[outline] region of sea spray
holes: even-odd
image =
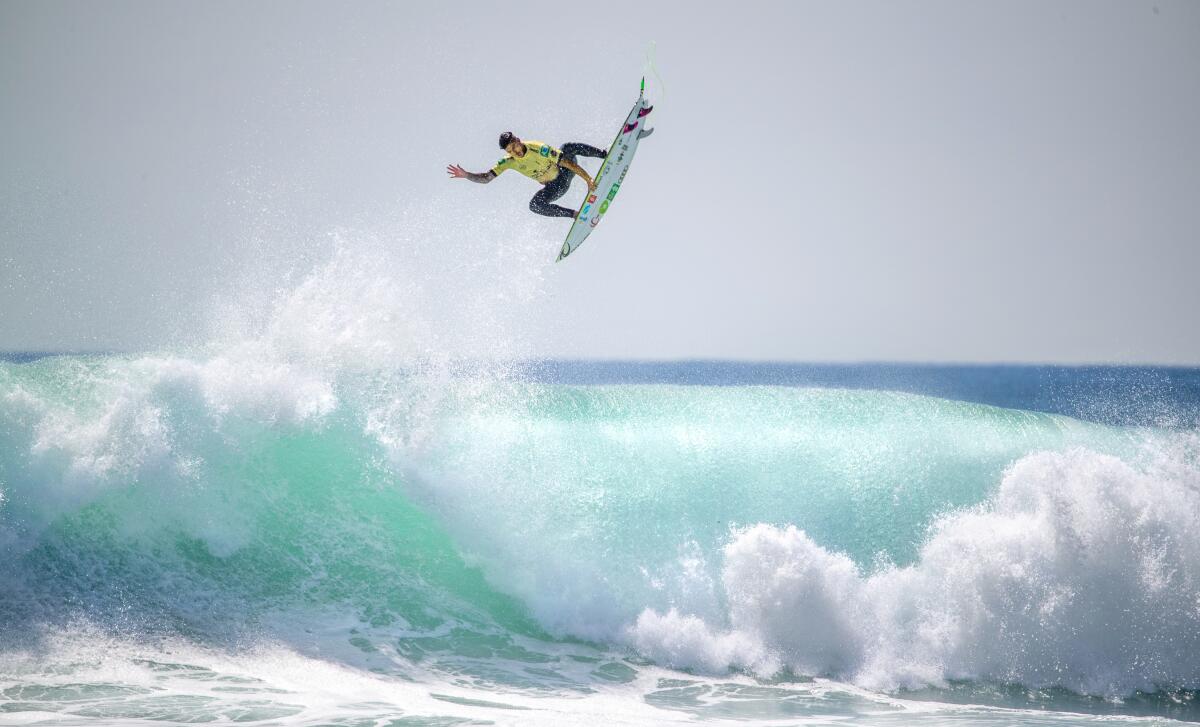
[[[1200,445],[1192,428],[1133,427],[894,391],[806,386],[624,384],[601,372],[605,385],[539,383],[533,367],[462,359],[500,337],[514,311],[489,292],[470,322],[438,319],[431,281],[404,277],[398,258],[342,240],[323,264],[275,293],[266,309],[193,350],[136,355],[66,356],[0,364],[0,662],[23,670],[3,694],[51,694],[37,708],[60,709],[76,676],[98,695],[77,702],[119,720],[171,713],[170,699],[183,699],[198,714],[294,714],[273,691],[262,692],[266,704],[187,702],[187,672],[269,681],[272,664],[332,663],[356,695],[382,687],[367,672],[450,695],[464,679],[486,694],[514,690],[574,698],[630,684],[634,700],[702,711],[691,695],[745,695],[728,680],[830,678],[877,690],[970,685],[978,702],[996,682],[1123,698],[1141,691],[1173,697],[1199,686],[1196,518]],[[170,673],[168,700],[132,700],[124,713],[108,702],[104,673],[130,695]],[[1169,409],[1195,422],[1196,402],[1182,390]],[[832,689],[879,708],[880,699],[843,684]],[[810,694],[812,715],[828,708],[823,685]],[[797,696],[787,690],[764,698],[773,710]],[[349,702],[329,708],[334,715],[357,713]]]

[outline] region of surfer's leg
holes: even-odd
[[[543,198],[545,190],[540,191],[531,199],[530,206],[531,211],[538,214],[551,217],[565,217],[570,218],[576,216],[576,211],[568,209],[558,205],[552,204]]]
[[[564,195],[568,188],[573,174],[567,170],[561,170],[559,176],[545,185],[532,198],[529,207],[534,213],[552,217],[572,217],[576,216],[576,211],[551,203]]]
[[[606,152],[595,147],[586,144],[575,142],[563,144],[562,151],[562,155],[574,162],[577,155],[580,155],[599,158],[605,158]]]

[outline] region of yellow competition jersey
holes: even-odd
[[[513,169],[543,184],[550,182],[558,176],[559,170],[558,164],[561,154],[560,150],[542,142],[536,141],[522,141],[526,148],[526,154],[520,158],[507,154],[490,170],[498,176],[508,169]]]

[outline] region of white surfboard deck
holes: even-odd
[[[653,130],[646,127],[647,118],[653,107],[646,103],[644,96],[644,78],[638,99],[618,133],[596,177],[596,192],[588,194],[567,236],[556,261],[560,261],[579,248],[607,213],[625,178],[641,139],[649,135]]]

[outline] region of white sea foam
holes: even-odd
[[[626,633],[632,645],[663,663],[704,668],[737,665],[768,671],[782,664],[804,673],[840,675],[874,688],[941,684],[950,679],[994,679],[1036,686],[1059,685],[1084,693],[1115,695],[1163,687],[1200,686],[1200,470],[1195,466],[1196,436],[1185,434],[1138,466],[1084,449],[1022,457],[1006,473],[996,494],[983,506],[942,517],[932,529],[916,563],[865,575],[846,557],[827,551],[798,529],[761,524],[737,531],[725,548],[722,583],[728,603],[728,625],[707,623],[679,612],[644,611]]]
[[[23,722],[123,724],[144,721],[237,723],[246,721],[299,726],[342,723],[365,724],[443,724],[476,723],[511,725],[652,725],[693,723],[686,713],[649,704],[642,695],[655,690],[661,678],[681,675],[649,668],[633,674],[628,683],[611,683],[595,677],[586,692],[492,688],[406,662],[402,671],[361,668],[313,649],[314,655],[285,642],[265,641],[237,650],[205,648],[183,638],[168,638],[149,643],[115,635],[82,622],[42,636],[35,650],[0,649],[0,690],[24,703],[16,717]],[[546,656],[556,666],[568,671],[576,664],[567,654]],[[822,693],[813,689],[813,701],[820,702]],[[34,704],[44,705],[44,710],[32,710]]]
[[[176,487],[194,480],[201,455],[195,439],[220,432],[223,422],[233,417],[266,426],[299,425],[320,420],[336,408],[337,400],[331,382],[293,364],[234,353],[200,361],[171,357],[150,356],[132,360],[117,359],[98,368],[65,372],[77,393],[69,399],[36,395],[20,388],[7,392],[3,413],[9,428],[8,456],[24,463],[19,480],[10,486],[22,486],[21,502],[29,508],[22,524],[35,528],[90,501],[108,489],[138,483],[145,486]]]

